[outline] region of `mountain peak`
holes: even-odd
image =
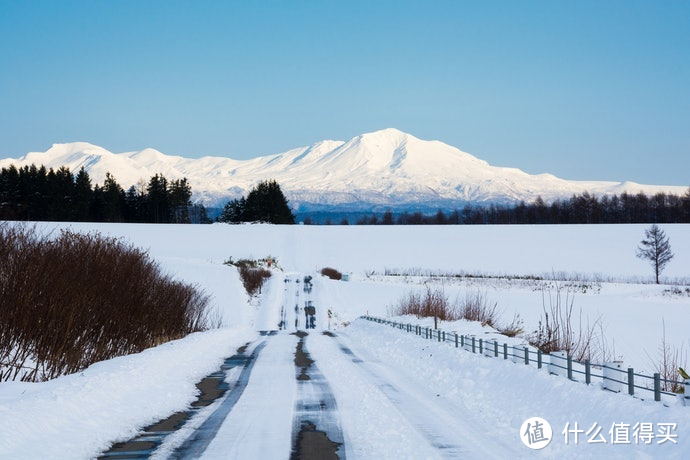
[[[400,145],[405,143],[410,139],[417,139],[413,136],[394,128],[387,128],[380,130],[362,134],[353,138],[360,140],[373,143],[377,143],[387,145]]]
[[[41,154],[61,156],[62,155],[69,155],[77,153],[85,153],[99,155],[110,153],[109,151],[102,147],[86,142],[72,142],[70,143],[58,143],[52,144],[51,148]],[[35,154],[40,152],[31,152]]]

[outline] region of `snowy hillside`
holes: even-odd
[[[102,183],[106,172],[110,172],[123,187],[127,188],[160,172],[170,179],[188,178],[194,192],[194,199],[210,206],[223,206],[228,200],[245,194],[259,181],[272,178],[278,181],[294,209],[304,211],[328,208],[332,210],[409,209],[413,207],[444,208],[460,207],[467,202],[483,203],[492,202],[504,203],[522,200],[532,202],[538,195],[547,200],[567,197],[586,191],[597,194],[670,192],[681,195],[688,187],[643,185],[630,182],[572,181],[561,179],[549,174],[531,175],[514,168],[496,167],[456,148],[438,141],[426,141],[392,128],[357,136],[346,142],[326,140],[278,154],[241,161],[220,157],[205,157],[197,159],[169,156],[150,148],[138,152],[112,153],[103,148],[86,143],[55,144],[44,153],[34,152],[17,159],[1,159],[0,166],[40,164],[55,168],[66,165],[74,172],[83,167],[88,171],[95,183]]]
[[[97,363],[82,372],[42,383],[0,382],[0,459],[87,459],[97,457],[114,442],[131,439],[145,426],[187,409],[196,399],[196,382],[213,372],[245,343],[250,351],[263,347],[240,398],[224,419],[200,459],[290,458],[296,427],[307,413],[334,432],[347,459],[535,458],[646,458],[685,459],[690,455],[690,409],[678,398],[666,399],[668,405],[602,390],[600,381],[588,386],[527,366],[456,349],[452,346],[356,318],[365,314],[385,317],[400,298],[412,290],[423,291],[428,286],[442,288],[451,299],[478,290],[497,303],[506,320],[517,311],[525,321],[525,331],[533,330],[542,312],[542,291],[553,289],[552,283],[535,284],[534,276],[565,272],[564,279],[576,280],[575,304],[585,320],[602,317],[606,339],[626,366],[649,372],[663,340],[663,321],[668,345],[687,351],[690,302],[685,285],[647,285],[652,269],[633,252],[644,233],[645,225],[555,226],[406,226],[384,227],[338,226],[79,224],[38,222],[37,227],[49,231],[67,227],[83,232],[96,231],[122,238],[146,249],[171,275],[200,286],[213,297],[213,306],[226,327],[197,334],[132,355]],[[236,269],[222,263],[229,258],[259,258],[271,255],[278,264],[259,298],[247,299]],[[676,256],[664,273],[664,280],[690,278],[690,225],[664,225]],[[164,440],[153,458],[167,458],[228,400],[198,410],[197,415]],[[311,297],[317,309],[316,328],[302,338],[294,334],[293,321],[301,317],[292,308],[307,296],[298,281],[308,274],[315,280]],[[522,424],[530,417],[543,417],[553,428],[551,443],[538,452],[523,444]],[[296,348],[303,345],[315,363],[312,387],[296,378]],[[445,330],[487,338],[496,337],[496,330],[463,320],[440,325]],[[318,273],[326,265],[351,275],[348,282],[331,280]],[[289,327],[267,337],[258,332],[276,328],[287,313]],[[225,378],[233,393],[240,371],[231,368]],[[439,277],[432,274],[475,273],[474,278]],[[432,320],[404,317],[399,320],[431,326]],[[644,442],[639,424],[647,425],[650,443]],[[322,407],[318,415],[307,411]]]

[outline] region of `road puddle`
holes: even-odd
[[[312,423],[307,421],[303,423],[297,437],[297,444],[291,455],[290,460],[335,460],[340,459],[336,453],[341,443],[332,442],[324,432],[316,430],[316,426]]]
[[[310,367],[314,362],[304,350],[304,339],[308,334],[302,331],[299,331],[293,334],[300,338],[296,349],[294,361],[300,372],[296,379],[302,381],[311,379],[308,373]]]

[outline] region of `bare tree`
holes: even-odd
[[[655,224],[645,231],[645,239],[641,241],[641,245],[637,249],[637,257],[648,260],[654,269],[655,272],[656,284],[659,284],[659,275],[674,255],[671,250],[669,241],[663,230],[662,230]]]

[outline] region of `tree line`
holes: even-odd
[[[450,211],[439,210],[434,214],[425,214],[420,211],[395,213],[389,210],[381,214],[374,213],[357,218],[356,225],[416,225],[431,224],[436,225],[453,224],[579,224],[636,223],[690,223],[690,187],[684,195],[660,193],[649,196],[643,193],[595,196],[587,192],[564,199],[556,200],[548,204],[539,196],[531,203],[520,202],[515,205],[502,205],[498,204],[482,205],[467,204],[463,208]],[[350,224],[345,219],[339,224]]]
[[[159,223],[191,223],[208,221],[205,208],[191,203],[192,190],[186,178],[168,181],[162,174],[155,174],[147,183],[143,181],[125,191],[109,172],[102,185],[93,185],[88,173],[82,167],[76,175],[64,166],[56,170],[34,165],[19,168],[11,165],[0,170],[0,220],[67,221]]]

